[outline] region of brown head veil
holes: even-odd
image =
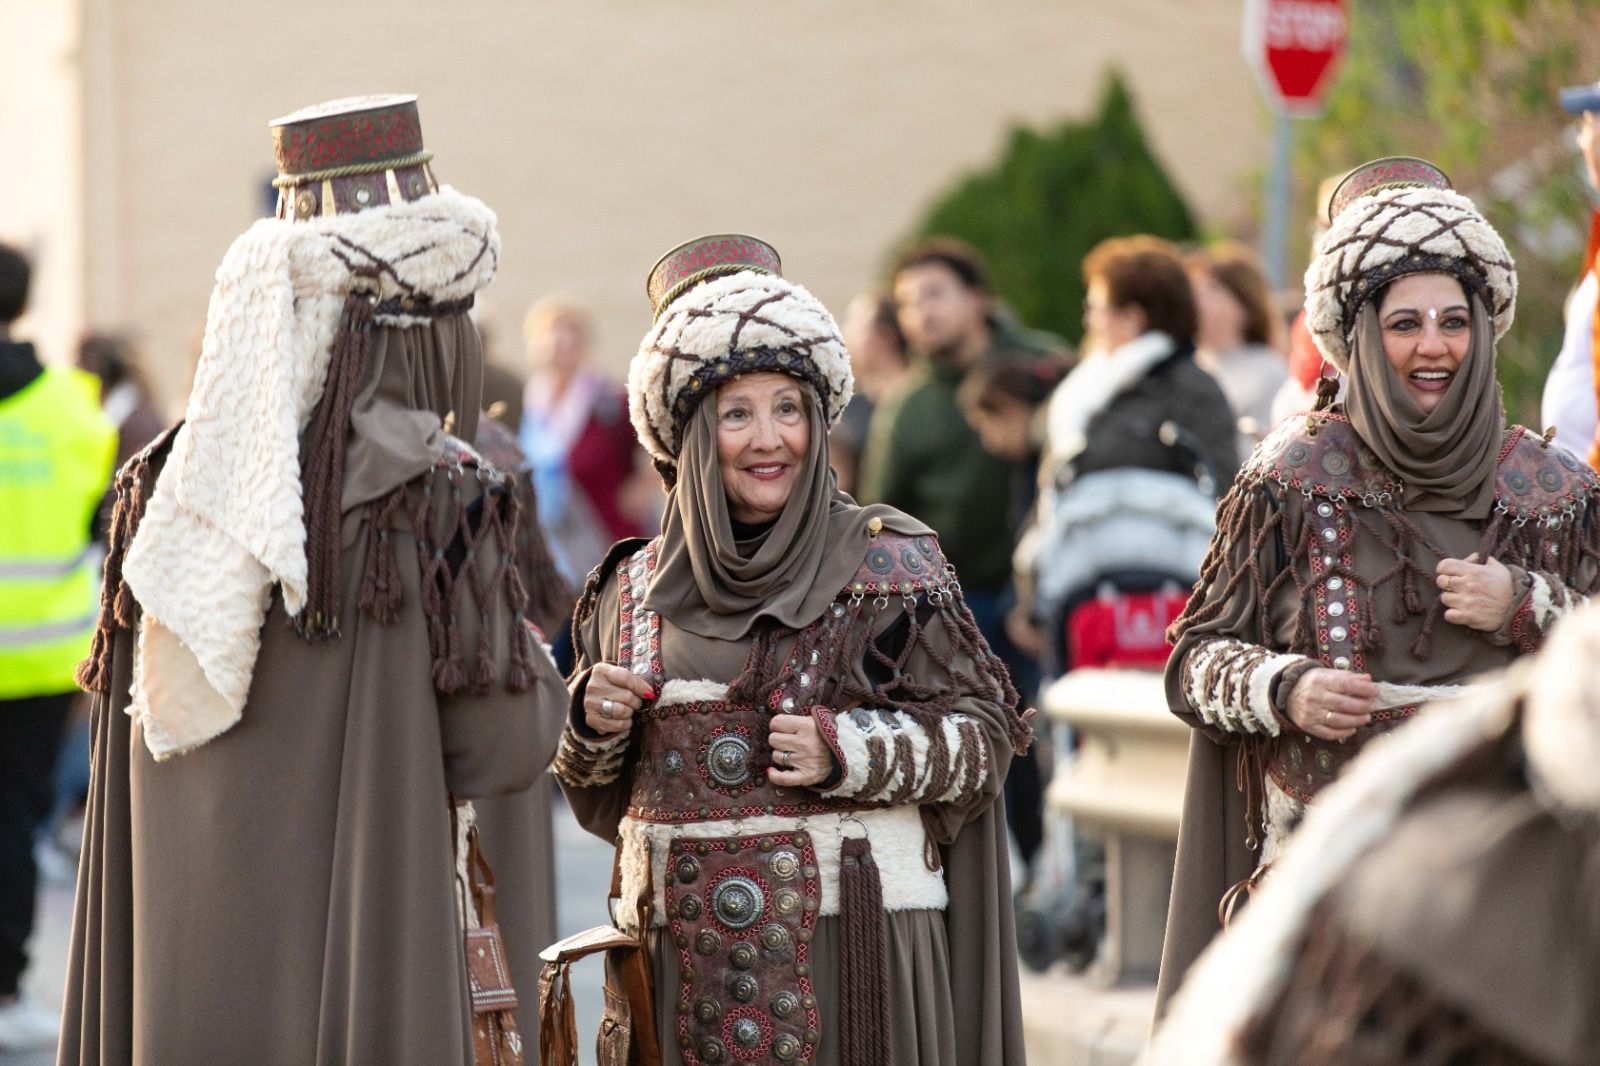
[[[1358,313],[1352,341],[1345,410],[1359,436],[1404,483],[1403,505],[1406,509],[1474,520],[1487,519],[1493,506],[1497,463],[1505,426],[1501,394],[1495,371],[1493,326],[1480,295],[1468,293],[1472,316],[1472,339],[1465,359],[1437,406],[1425,415],[1411,398],[1384,354],[1377,300],[1368,300]]]
[[[838,489],[829,462],[826,422],[812,386],[802,388],[810,429],[810,442],[804,467],[782,512],[770,529],[750,540],[736,542],[716,452],[715,394],[708,395],[688,419],[677,464],[678,479],[666,502],[657,570],[644,605],[690,634],[727,640],[744,639],[758,620],[767,619],[789,629],[800,629],[819,617],[855,574],[867,544],[867,524],[875,516],[902,533],[920,535],[932,532],[894,509],[881,506],[861,507]]]

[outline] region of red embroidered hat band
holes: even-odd
[[[424,148],[415,95],[392,94],[345,98],[308,107],[270,122],[279,176],[272,182],[279,190],[278,218],[302,220],[419,199],[439,190],[428,164],[433,154]]]
[[[673,299],[698,282],[714,277],[741,271],[752,271],[781,276],[781,260],[775,248],[756,238],[740,234],[713,234],[685,242],[664,254],[649,271],[646,289],[657,317]]]
[[[1408,156],[1390,156],[1373,160],[1354,169],[1336,187],[1329,201],[1329,219],[1330,223],[1353,201],[1363,196],[1389,188],[1428,187],[1447,190],[1452,189],[1450,181],[1441,169],[1426,160]]]
[[[347,98],[312,106],[270,122],[279,174],[274,184],[283,187],[358,173],[371,173],[428,162],[432,155],[424,149],[415,95],[390,94]]]

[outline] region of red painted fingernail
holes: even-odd
[[[656,694],[653,688],[647,688],[645,695],[646,699],[652,700],[656,699]]]

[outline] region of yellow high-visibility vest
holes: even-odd
[[[97,380],[81,371],[48,367],[33,382],[0,402],[0,700],[73,691],[75,666],[88,653],[98,607],[99,557],[90,540],[91,520],[109,484],[116,450],[116,431],[100,410]]]

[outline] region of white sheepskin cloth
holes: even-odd
[[[1464,261],[1486,284],[1496,341],[1502,337],[1512,324],[1517,288],[1516,266],[1502,239],[1469,198],[1445,189],[1411,187],[1386,189],[1354,200],[1340,212],[1318,243],[1304,278],[1307,325],[1320,351],[1343,372],[1348,372],[1350,336],[1359,304],[1376,285],[1373,278],[1437,270],[1423,263],[1411,271],[1401,263],[1408,257],[1441,257]]]
[[[446,188],[422,200],[302,222],[261,219],[233,243],[217,271],[199,363],[185,418],[124,563],[123,575],[143,610],[129,712],[142,726],[146,742],[157,759],[193,749],[237,723],[249,689],[273,584],[279,585],[291,616],[304,607],[307,573],[298,439],[323,391],[332,343],[355,269],[380,267],[381,298],[425,295],[438,302],[464,299],[491,281],[498,263],[499,241],[494,213],[479,201]],[[379,317],[380,324],[407,325],[417,319]]]
[[[789,367],[744,364],[751,370],[785,370],[798,376],[809,368],[826,387],[819,389],[828,425],[835,424],[854,391],[849,355],[832,314],[807,290],[779,276],[751,271],[740,271],[696,284],[669,304],[646,335],[630,366],[628,381],[630,415],[640,441],[653,458],[670,464],[680,451],[682,426],[674,410],[679,395],[699,389],[710,380],[723,380],[741,373],[742,354],[772,351],[789,352],[793,361]]]
[[[1472,686],[1453,699],[1427,707],[1412,723],[1372,742],[1341,779],[1319,797],[1260,890],[1233,925],[1206,950],[1189,973],[1143,1061],[1148,1065],[1216,1066],[1238,1063],[1234,1040],[1248,1022],[1273,999],[1287,971],[1307,917],[1361,855],[1383,838],[1421,789],[1470,750],[1520,727],[1534,791],[1546,808],[1574,812],[1591,819],[1600,813],[1600,779],[1593,771],[1600,754],[1600,692],[1592,665],[1600,660],[1600,604],[1589,603],[1555,627],[1541,652],[1518,662],[1497,678]]]

